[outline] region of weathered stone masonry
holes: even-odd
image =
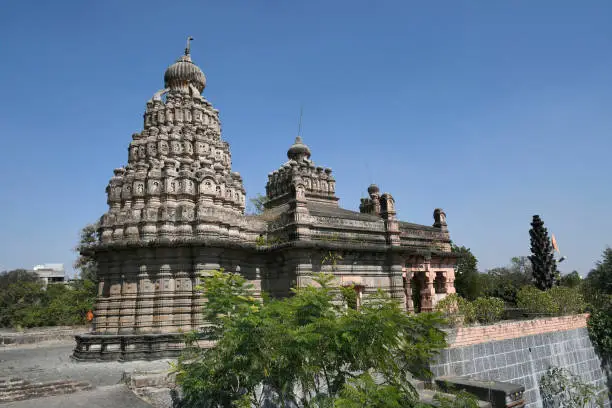
[[[201,94],[206,84],[206,77],[192,61],[188,44],[184,55],[164,72],[164,87],[146,103],[143,131],[132,135],[126,166],[116,169],[107,187],[109,210],[101,217],[100,242],[90,251],[99,263],[99,288],[92,333],[77,337],[75,357],[81,359],[123,359],[174,356],[183,345],[181,333],[201,328],[203,301],[196,288],[211,270],[220,268],[242,274],[258,288],[276,296],[287,296],[292,286],[303,286],[312,282],[312,274],[320,271],[333,273],[340,285],[354,285],[360,300],[380,288],[413,311],[412,283],[419,281],[421,310],[431,310],[438,299],[453,291],[455,255],[450,252],[450,240],[444,211],[435,209],[433,227],[398,221],[393,197],[373,185],[368,188],[369,197],[362,200],[359,212],[342,209],[335,194],[335,181],[331,169],[318,166],[312,161],[310,148],[298,137],[287,153],[288,161],[269,175],[266,187],[267,202],[263,214],[255,216],[244,215],[246,196],[241,174],[233,170],[229,144],[222,139],[219,113]],[[332,251],[338,261],[331,262],[326,257]]]
[[[586,327],[586,315],[578,315],[534,320],[502,323],[488,326],[462,327],[450,332],[449,339],[450,347],[443,351],[431,368],[435,376],[468,376],[474,379],[511,382],[525,386],[525,398],[528,408],[543,407],[537,382],[550,366],[562,367],[581,377],[583,381],[597,386],[604,396],[607,392],[605,375],[601,367],[601,363],[590,341]],[[610,407],[610,401],[605,397],[605,407]]]

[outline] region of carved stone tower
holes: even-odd
[[[245,239],[243,228],[236,221],[236,215],[245,213],[245,191],[240,174],[232,171],[229,144],[221,139],[221,127],[218,112],[201,94],[207,84],[203,71],[191,61],[189,46],[180,58],[166,70],[164,77],[165,88],[159,91],[147,102],[144,117],[144,128],[142,132],[133,134],[129,149],[128,165],[115,170],[107,188],[109,211],[101,218],[101,238],[103,243],[123,241],[149,241],[158,239],[189,238],[195,236],[230,236],[236,239]]]

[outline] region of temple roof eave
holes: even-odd
[[[194,237],[179,239],[160,239],[149,241],[125,241],[109,243],[99,243],[83,251],[82,254],[120,252],[124,250],[134,250],[144,248],[165,248],[188,247],[199,248],[203,247],[218,248],[228,248],[263,253],[293,249],[314,250],[334,250],[354,252],[366,252],[391,253],[401,256],[435,257],[449,259],[459,259],[460,255],[455,253],[424,248],[404,247],[384,244],[356,243],[308,240],[284,242],[272,245],[261,245],[251,242],[214,238],[198,238]]]

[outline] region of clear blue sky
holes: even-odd
[[[529,224],[533,214],[540,214],[568,259],[562,270],[587,272],[612,240],[612,159],[612,1],[595,1],[321,1],[57,1],[5,1],[0,12],[0,135],[2,143],[0,213],[0,270],[51,262],[73,263],[80,228],[106,212],[105,188],[114,168],[125,164],[131,133],[140,131],[146,101],[163,86],[163,70],[182,54],[186,35],[195,37],[191,55],[209,79],[204,95],[220,110],[224,137],[231,145],[234,169],[242,173],[249,196],[264,191],[268,173],[286,161],[286,151],[296,135],[300,104],[304,106],[303,135],[316,163],[334,168],[341,206],[355,210],[371,181],[394,195],[401,219],[431,225],[434,207],[445,208],[453,241],[472,248],[483,269],[507,264],[512,256],[529,254]]]

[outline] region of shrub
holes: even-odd
[[[598,398],[598,390],[596,387],[583,382],[579,377],[574,375],[564,368],[550,367],[540,379],[539,386],[544,408],[578,408],[596,405],[602,407],[603,405],[603,394]]]
[[[86,312],[92,308],[95,300],[96,290],[96,284],[91,281],[77,281],[67,285],[59,283],[49,283],[45,289],[40,281],[26,281],[12,283],[0,291],[0,327],[30,327],[83,324],[87,322],[86,317]]]
[[[446,297],[438,302],[435,309],[442,314],[450,326],[456,326],[465,323],[467,324],[475,322],[475,314],[473,305],[467,300],[455,293],[447,295]]]
[[[582,295],[577,289],[568,287],[556,286],[549,291],[549,293],[555,305],[556,312],[561,315],[565,315],[582,313],[586,309],[586,304]]]
[[[215,272],[203,282],[208,305],[203,311],[206,319],[214,328],[210,338],[217,341],[215,347],[208,349],[189,347],[184,350],[174,369],[183,392],[181,408],[256,407],[270,406],[317,407],[412,407],[418,404],[418,394],[406,377],[431,378],[430,361],[446,345],[444,332],[439,329],[442,319],[438,313],[407,314],[396,300],[381,292],[370,295],[358,311],[337,303],[338,287],[332,285],[333,275],[319,275],[314,279],[318,285],[296,288],[292,297],[261,302],[251,297],[252,288],[243,277],[237,274]]]
[[[474,311],[476,319],[481,323],[492,323],[501,320],[501,317],[504,311],[505,304],[503,300],[498,298],[490,297],[482,297],[475,300],[472,304]]]
[[[587,322],[587,325],[590,337],[597,351],[602,359],[606,362],[612,363],[612,296],[609,296],[609,303],[607,307],[600,309],[596,309],[591,313]]]
[[[537,314],[554,315],[558,313],[558,307],[549,291],[542,291],[532,286],[525,286],[517,293],[517,303],[518,307],[525,310],[529,314]]]

